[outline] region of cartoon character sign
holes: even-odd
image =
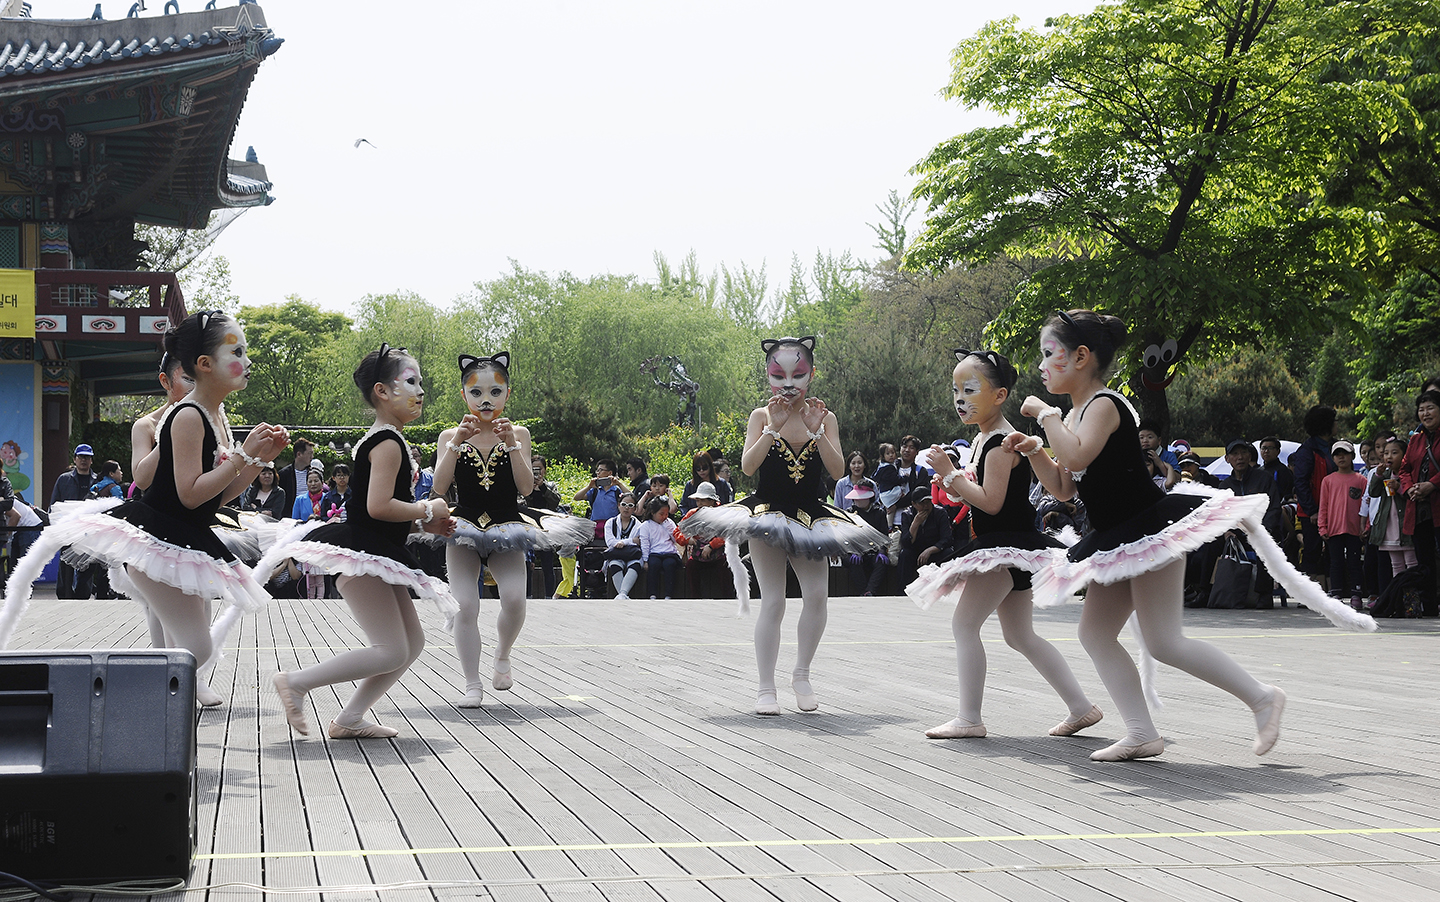
[[[1173,339],[1168,339],[1162,343],[1148,345],[1144,351],[1141,372],[1141,381],[1145,388],[1154,391],[1163,391],[1174,379],[1178,371],[1175,367],[1178,357],[1178,343]]]
[[[0,462],[3,466],[4,472],[15,491],[25,491],[29,489],[31,482],[28,476],[21,471],[22,464],[29,456],[18,443],[12,440],[6,440],[0,447]]]

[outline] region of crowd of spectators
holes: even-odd
[[[1304,417],[1305,439],[1286,455],[1281,437],[1271,435],[1254,442],[1238,436],[1224,448],[1224,466],[1205,462],[1183,439],[1166,443],[1159,425],[1145,420],[1139,426],[1140,450],[1156,484],[1171,492],[1187,482],[1268,498],[1263,526],[1302,570],[1360,610],[1372,607],[1394,581],[1419,590],[1418,614],[1436,617],[1436,523],[1440,516],[1440,380],[1430,380],[1415,401],[1416,425],[1405,433],[1387,429],[1358,443],[1336,436],[1336,410],[1318,405]],[[656,598],[733,596],[735,582],[721,537],[682,537],[676,525],[700,508],[729,503],[737,497],[722,451],[713,447],[693,454],[690,473],[677,499],[669,474],[650,474],[643,458],[626,459],[624,481],[614,460],[597,461],[592,479],[568,500],[586,502],[595,530],[593,545],[570,552],[533,552],[537,595],[572,597],[588,577],[590,593]],[[888,547],[838,560],[855,594],[876,595],[902,592],[921,567],[960,555],[971,539],[969,510],[932,486],[932,473],[921,461],[922,439],[906,434],[896,443],[879,444],[873,460],[858,448],[847,455],[844,475],[826,488],[832,504],[857,514],[889,538]],[[350,498],[350,467],[338,463],[328,475],[309,441],[296,441],[294,462],[281,470],[265,467],[235,505],[242,510],[299,520],[343,518]],[[1245,552],[1256,576],[1248,603],[1263,608],[1288,601],[1238,531],[1190,554],[1187,566],[1187,606],[1210,606],[1212,583],[1221,556]],[[77,446],[73,467],[56,480],[50,504],[133,494],[117,461],[95,463],[92,448]],[[1085,510],[1077,499],[1055,499],[1035,482],[1030,493],[1041,529],[1085,533]],[[48,517],[0,483],[0,511],[14,536],[12,555],[21,555]],[[104,597],[110,591],[100,568],[78,571],[62,563],[56,592],[62,598]],[[547,460],[532,455],[535,483],[526,505],[551,510],[569,510],[555,483],[546,479]],[[322,575],[291,570],[290,580],[313,596],[333,593]]]

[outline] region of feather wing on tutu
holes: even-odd
[[[722,537],[736,542],[759,541],[782,549],[790,556],[818,559],[885,549],[888,538],[855,516],[836,510],[840,517],[815,517],[808,526],[773,509],[755,514],[745,503],[736,502],[728,505],[697,510],[679,525],[680,532],[687,536]]]
[[[155,580],[202,599],[222,598],[228,605],[212,630],[216,650],[222,645],[228,630],[244,612],[258,610],[269,601],[266,593],[243,563],[220,561],[203,552],[164,543],[125,520],[103,514],[70,516],[42,531],[26,555],[17,562],[7,584],[5,602],[0,611],[0,649],[7,647],[20,618],[28,608],[33,592],[33,585],[50,559],[67,545],[76,547],[78,556],[118,571],[131,566]],[[134,595],[134,585],[126,578],[125,583]]]

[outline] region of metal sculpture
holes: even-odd
[[[676,394],[682,398],[682,403],[676,418],[677,425],[692,428],[698,433],[701,427],[701,412],[698,398],[699,384],[689,376],[681,359],[674,356],[655,356],[641,362],[640,371],[651,375],[657,387]]]

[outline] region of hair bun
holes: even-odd
[[[1114,315],[1102,315],[1098,316],[1102,326],[1113,347],[1118,348],[1123,345],[1128,334],[1128,329],[1122,320]]]

